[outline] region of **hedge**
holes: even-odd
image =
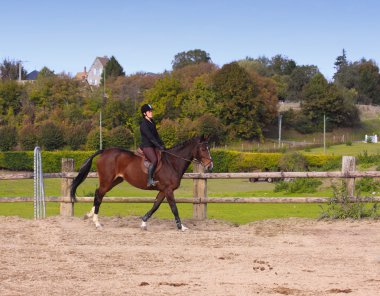
[[[54,173],[61,172],[61,164],[62,158],[73,158],[74,162],[75,170],[78,171],[80,167],[87,158],[95,152],[91,151],[58,151],[54,152],[50,151],[42,151],[41,154],[42,164],[42,168],[44,173]],[[14,171],[33,171],[34,167],[34,151],[26,151],[24,152],[0,152],[0,169],[4,169]]]
[[[214,149],[212,153],[214,164],[214,168],[213,172],[241,172],[264,171],[279,171],[279,161],[283,154],[279,153],[258,153],[240,152],[224,150]],[[87,158],[95,152],[93,151],[42,151],[42,162],[43,172],[48,173],[61,172],[61,158],[74,158],[75,171],[78,171],[80,167]],[[33,171],[34,155],[32,151],[24,152],[0,152],[0,169],[16,171]],[[315,155],[305,154],[308,167],[314,170],[320,168],[328,167],[329,164],[334,163],[337,167],[341,162],[341,156]]]

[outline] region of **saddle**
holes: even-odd
[[[150,162],[146,157],[142,149],[139,147],[135,152],[134,151],[135,155],[141,158],[141,168],[144,173],[148,174],[148,168],[150,164]],[[155,170],[155,174],[156,173],[160,170],[162,166],[162,162],[161,161],[162,155],[161,151],[155,148],[156,153],[157,157],[157,166]]]

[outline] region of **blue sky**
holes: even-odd
[[[82,70],[85,65],[88,69],[96,56],[115,56],[128,75],[139,71],[150,72],[160,72],[171,69],[171,63],[176,53],[193,49],[202,49],[209,53],[214,63],[220,66],[247,57],[272,56],[281,54],[296,61],[298,65],[316,65],[329,80],[333,76],[335,59],[345,47],[348,60],[356,61],[362,58],[372,59],[380,64],[380,0],[320,0],[316,1],[298,0],[230,0],[187,0],[138,0],[134,1],[110,0],[106,1],[70,0],[61,1],[43,0],[0,0],[0,59],[23,60],[25,69],[29,72],[46,66],[58,73],[64,71],[73,75]]]

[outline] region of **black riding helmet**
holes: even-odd
[[[141,112],[144,117],[144,114],[148,111],[152,111],[153,109],[151,105],[149,104],[144,104],[141,108]]]

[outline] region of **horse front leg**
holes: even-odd
[[[160,206],[162,202],[165,197],[165,193],[161,191],[157,194],[157,195],[152,208],[142,217],[142,222],[140,227],[145,230],[147,230],[147,221],[154,213]]]
[[[170,206],[172,212],[175,218],[175,221],[178,229],[184,231],[188,229],[188,228],[181,223],[181,220],[179,216],[178,209],[176,205],[176,200],[175,202],[174,194],[172,190],[171,190],[166,193],[166,197]]]

